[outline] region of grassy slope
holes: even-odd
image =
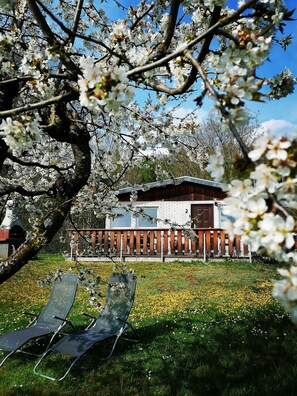
[[[84,357],[62,383],[53,383],[33,375],[34,358],[19,354],[7,361],[0,371],[0,396],[19,395],[98,395],[102,396],[131,395],[181,395],[296,395],[297,353],[295,329],[271,296],[271,279],[276,276],[276,267],[271,265],[224,262],[207,264],[199,263],[138,263],[131,265],[139,276],[134,308],[131,314],[131,321],[138,330],[140,342],[134,343],[121,340],[112,360],[102,363],[99,358],[108,345],[95,348]],[[59,266],[66,270],[70,266],[56,257],[43,257],[28,265],[13,278],[2,286],[0,292],[0,333],[17,328],[29,323],[22,315],[22,310],[38,311],[47,300],[49,290],[39,288],[35,282]],[[81,310],[96,314],[96,310],[89,307],[85,292],[80,289],[70,317],[81,328],[87,324],[86,318],[80,316]],[[65,360],[55,356],[50,360],[49,371],[58,376]],[[94,270],[107,278],[112,270],[112,264],[91,264]],[[43,348],[35,344],[32,348],[37,351]]]

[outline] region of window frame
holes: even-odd
[[[114,214],[122,214],[120,213],[116,213],[117,211],[120,212],[120,211],[123,212],[123,216],[115,217],[111,216],[110,219],[110,225],[112,229],[129,228],[133,227],[132,226],[132,222],[133,216],[132,218],[132,213],[124,208],[115,208],[112,210]],[[128,220],[129,218],[129,225],[118,225],[114,223],[119,220],[121,220],[120,221],[124,219],[126,216]]]
[[[155,210],[155,214],[153,215],[152,215],[148,213],[148,216],[155,218],[157,218],[156,219],[155,223],[153,223],[149,224],[149,221],[147,217],[144,217],[140,214],[139,213],[136,219],[136,228],[157,228],[158,226],[158,219],[157,221],[158,209],[160,209],[156,206],[146,206],[144,207],[138,207],[137,210],[141,210],[145,213],[146,210]],[[144,225],[140,224],[141,221],[147,222]]]

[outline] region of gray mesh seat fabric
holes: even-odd
[[[44,336],[53,335],[50,341],[50,344],[56,334],[67,322],[66,318],[73,304],[77,288],[77,275],[67,273],[62,275],[62,280],[54,282],[51,291],[50,297],[48,302],[39,315],[32,315],[36,317],[33,322],[26,328],[9,332],[0,336],[0,350],[9,351],[11,352],[4,358],[0,364],[0,366],[4,363],[9,356],[16,352],[24,352],[19,349],[30,340]]]
[[[136,286],[136,277],[132,274],[125,274],[115,273],[111,275],[108,284],[108,289],[105,304],[97,319],[95,318],[85,330],[75,333],[67,335],[54,345],[47,350],[37,363],[34,369],[35,374],[42,376],[48,379],[54,380],[57,379],[37,372],[37,368],[43,359],[50,353],[60,353],[76,358],[69,367],[66,372],[59,380],[64,379],[74,365],[92,346],[101,341],[115,337],[110,354],[103,359],[109,359],[113,352],[117,342],[121,335],[130,327],[134,333],[132,325],[127,322],[128,317],[130,313],[133,304]]]

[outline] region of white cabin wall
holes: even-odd
[[[220,228],[221,223],[220,216],[220,205],[215,205],[215,201],[210,201],[204,200],[206,201],[153,201],[149,202],[145,201],[141,202],[138,202],[133,205],[136,207],[151,207],[158,208],[157,213],[158,221],[157,228],[170,228],[170,224],[166,224],[161,220],[167,219],[171,222],[176,223],[177,226],[182,226],[190,227],[191,211],[191,205],[196,204],[207,204],[214,203],[214,228]],[[131,228],[137,228],[137,219],[132,216],[131,224]],[[106,228],[111,228],[112,224],[111,220],[108,216],[106,219]]]

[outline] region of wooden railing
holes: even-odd
[[[71,258],[76,256],[85,257],[115,256],[123,259],[127,256],[143,256],[143,258],[151,256],[168,257],[198,257],[206,259],[209,257],[245,257],[249,256],[249,251],[248,246],[241,243],[240,237],[230,238],[224,230],[220,229],[208,229],[179,229],[175,230],[163,229],[88,229],[68,230],[71,250],[70,254]]]

